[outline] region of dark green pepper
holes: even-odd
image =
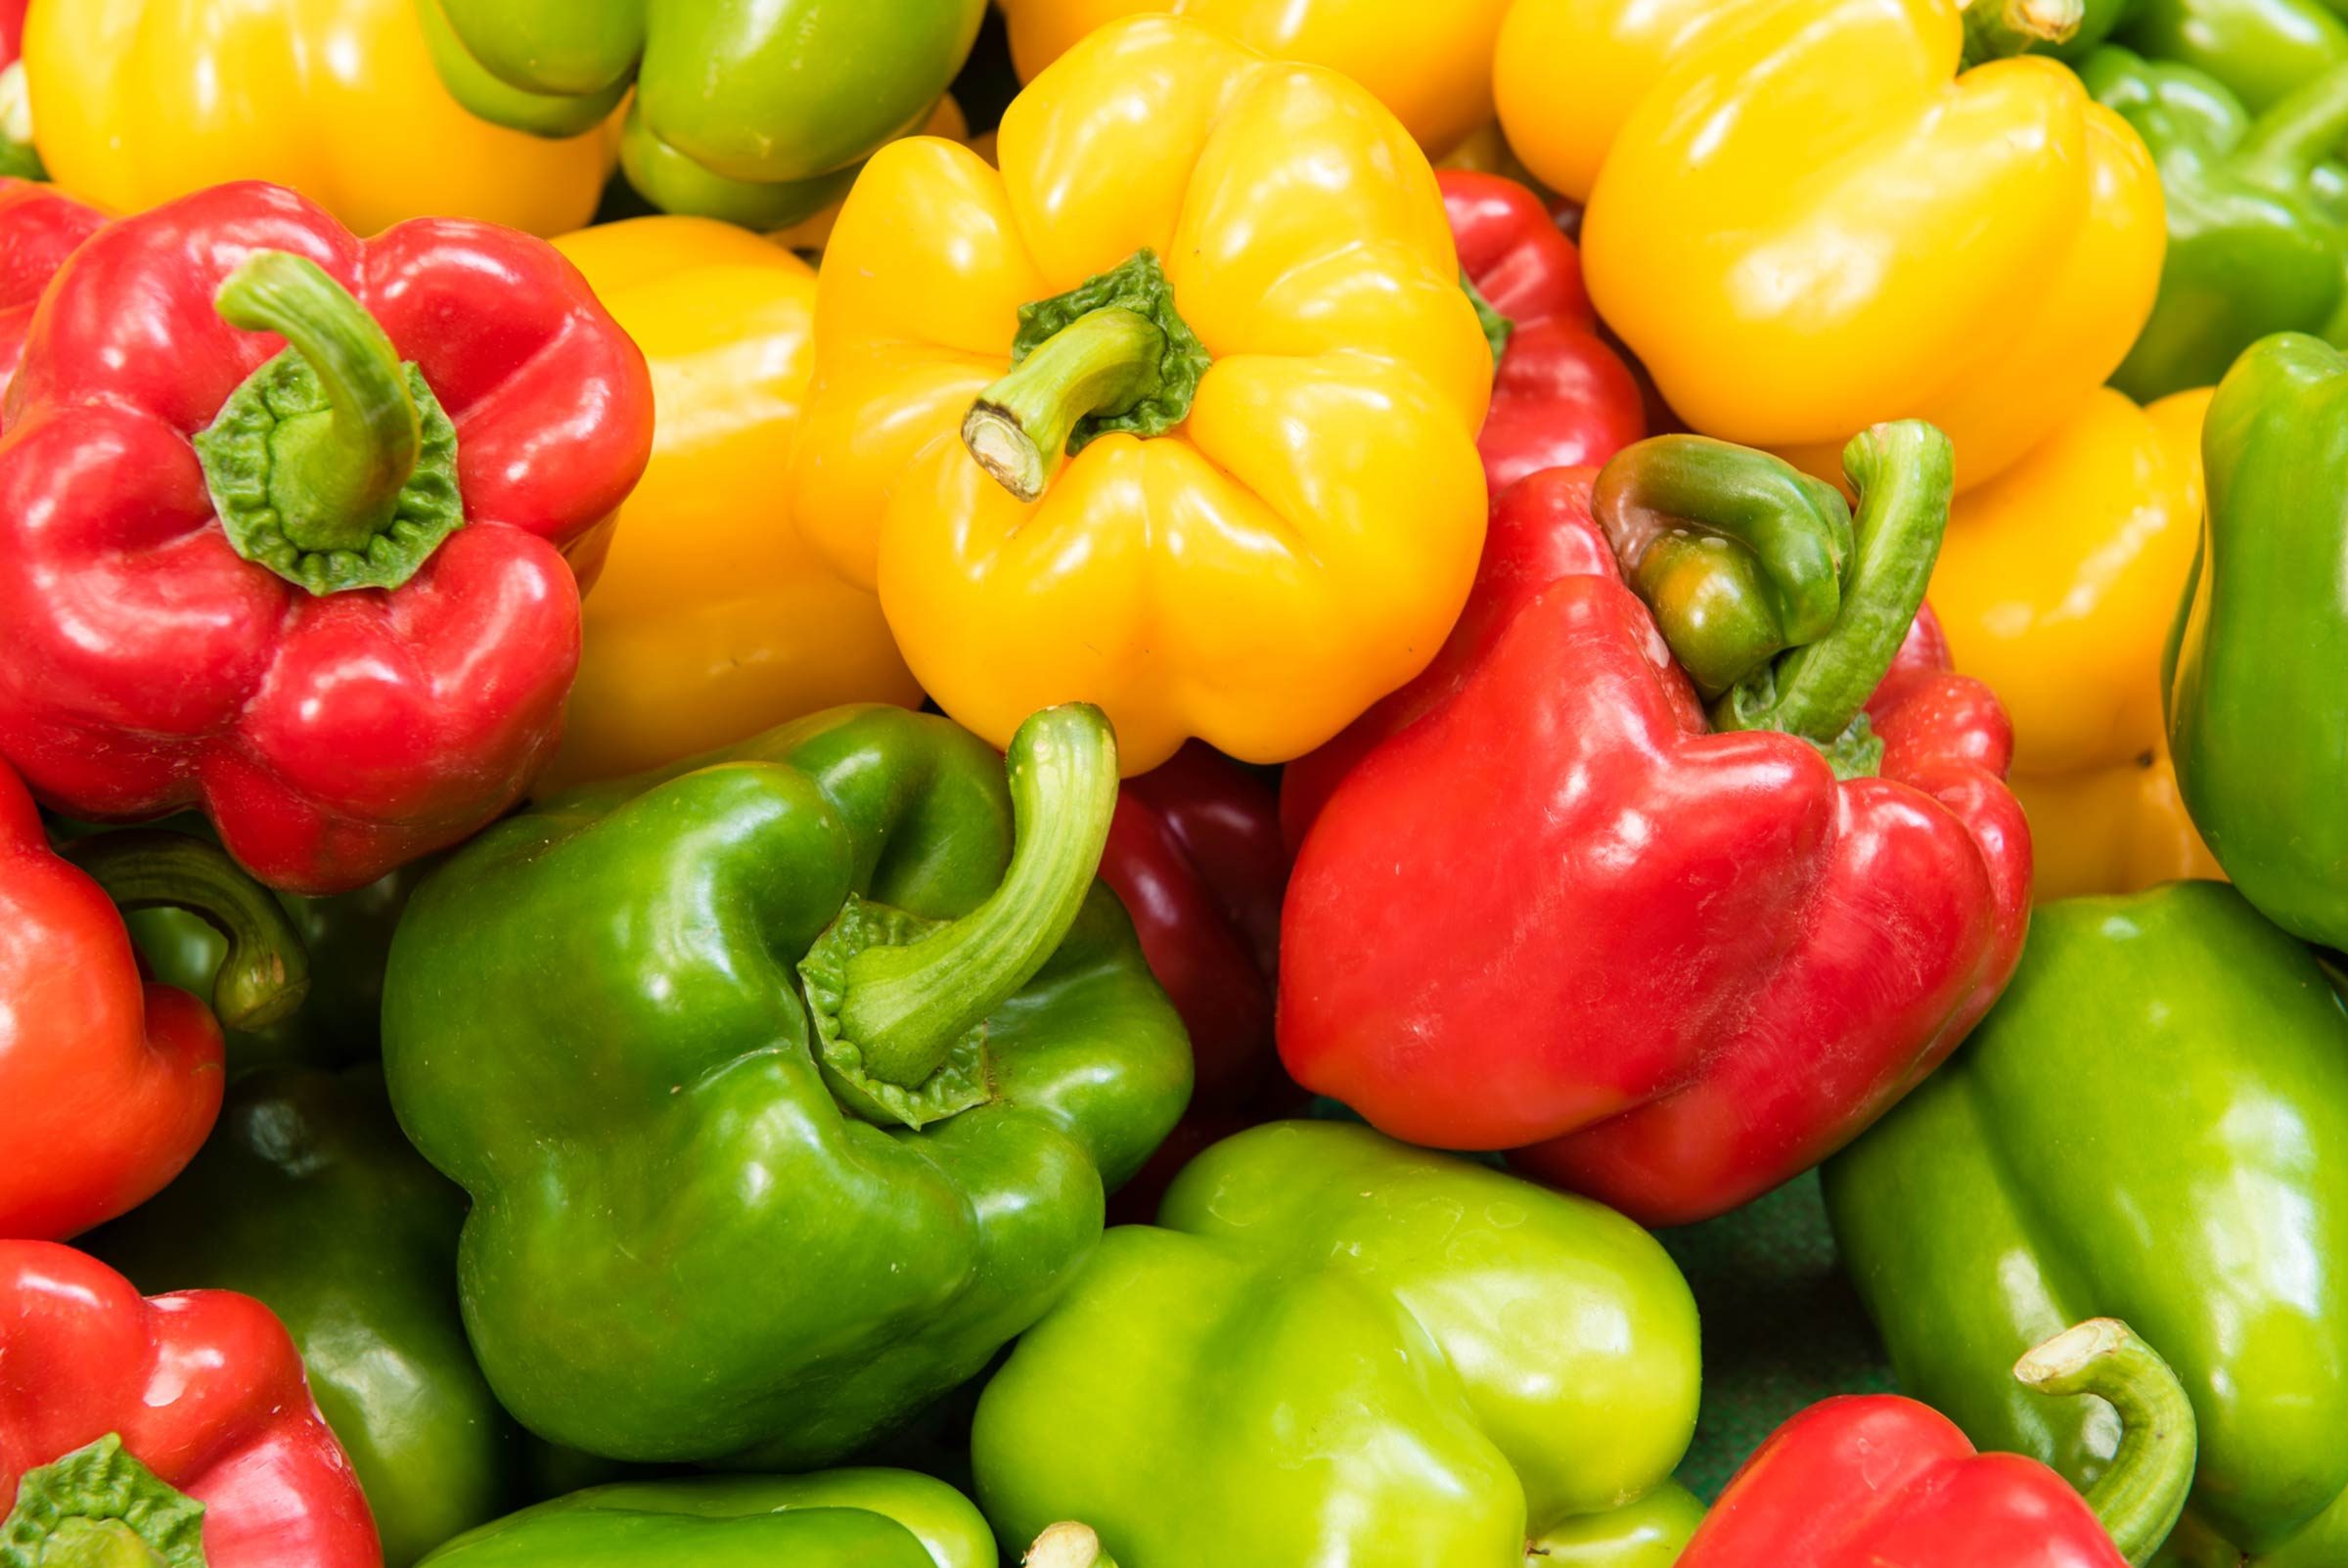
[[[2227,874],[2261,911],[2290,932],[2334,947],[2348,946],[2348,358],[2315,338],[2283,334],[2253,344],[2226,376],[2204,419],[2203,449],[2207,487],[2201,543],[2166,653],[2163,678],[2167,728],[2180,789],[2191,817]]]
[[[734,1477],[617,1484],[585,1491],[533,1507],[452,1541],[426,1560],[436,1568],[997,1568],[994,1541],[977,1509],[945,1483],[905,1471],[858,1469],[785,1478]]]
[[[484,831],[418,891],[394,941],[385,992],[384,1063],[401,1122],[424,1153],[474,1196],[459,1258],[461,1292],[473,1342],[501,1400],[541,1436],[612,1457],[802,1469],[841,1458],[966,1378],[1049,1307],[1102,1233],[1104,1195],[1139,1168],[1185,1106],[1192,1069],[1181,1022],[1149,971],[1121,907],[1093,877],[1116,796],[1115,747],[1099,710],[1072,704],[1030,718],[1005,759],[948,720],[883,707],[832,710],[666,772],[572,792]]]
[[[2334,68],[2296,89],[2253,120],[2220,82],[2192,67],[2147,60],[2126,49],[2106,45],[2081,63],[2080,74],[2093,96],[2129,121],[2154,156],[2166,197],[2168,248],[2152,314],[2111,383],[2142,403],[2219,381],[2240,350],[2271,332],[2301,331],[2337,338],[2348,329],[2348,210],[2342,207],[2340,169],[2325,160],[2348,134],[2348,64]]]
[[[2037,1399],[2009,1375],[2014,1358],[2068,1323],[2100,1314],[2123,1318],[2160,1350],[2187,1388],[2199,1422],[2200,1454],[2191,1502],[2161,1562],[2185,1567],[2337,1568],[2348,1552],[2348,1020],[2315,959],[2224,883],[2183,881],[2131,897],[2070,900],[2040,907],[2012,984],[1957,1056],[1825,1169],[1827,1201],[1847,1265],[1888,1346],[1903,1390],[1949,1413],[1980,1447],[2035,1455],[2084,1489],[2111,1459],[2120,1425],[2103,1406]]]
[[[302,1356],[318,1405],[353,1462],[382,1535],[387,1568],[402,1568],[450,1536],[491,1518],[519,1501],[522,1457],[516,1428],[495,1401],[467,1345],[455,1296],[455,1254],[466,1199],[405,1143],[373,1067],[338,1075],[300,1067],[248,1073],[230,1086],[216,1130],[198,1156],[162,1193],[80,1242],[150,1293],[198,1287],[234,1289],[261,1300],[285,1322]]]
[[[920,127],[968,57],[986,9],[984,0],[773,0],[753,6],[732,0],[419,0],[433,60],[454,97],[482,118],[540,135],[572,136],[604,120],[634,90],[620,150],[629,180],[658,207],[768,229],[786,227],[819,211],[842,196],[859,163],[884,142]]]

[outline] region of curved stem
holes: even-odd
[[[2145,1565],[2174,1529],[2190,1490],[2197,1456],[2196,1423],[2190,1400],[2171,1368],[2154,1350],[2118,1320],[2097,1319],[2078,1324],[2026,1354],[2014,1366],[2014,1377],[2041,1393],[2057,1396],[2094,1395],[2115,1407],[2122,1423],[2122,1438],[2110,1463],[2085,1497],[2130,1564]]]
[[[1037,1539],[1022,1559],[1022,1568],[1118,1568],[1103,1546],[1096,1532],[1085,1524],[1063,1521],[1048,1527]]]
[[[260,251],[238,266],[217,291],[214,306],[226,322],[248,331],[278,333],[308,363],[328,397],[332,416],[324,422],[286,426],[274,448],[270,491],[278,502],[285,535],[304,551],[362,551],[389,523],[397,497],[416,468],[423,447],[422,422],[396,351],[382,328],[356,299],[313,261],[279,251]]]
[[[1887,671],[1923,600],[1946,527],[1953,483],[1953,452],[1946,435],[1924,421],[1909,420],[1875,426],[1856,436],[1843,451],[1844,471],[1861,499],[1855,523],[1856,557],[1834,625],[1826,636],[1795,649],[1770,670],[1737,688],[1715,713],[1716,728],[1781,730],[1828,746],[1842,737]]]
[[[1053,335],[978,397],[964,420],[962,439],[978,465],[1021,501],[1034,501],[1045,490],[1054,459],[1064,449],[1079,421],[1091,415],[1114,415],[1125,411],[1159,389],[1167,335],[1146,315],[1117,305],[1088,312]]]
[[[1959,0],[1964,14],[1965,40],[1963,59],[1965,67],[2019,55],[2033,47],[2060,45],[2075,35],[2085,19],[2085,0]]]
[[[225,937],[228,950],[214,980],[212,1007],[223,1026],[247,1032],[280,1020],[299,1008],[309,984],[306,949],[280,902],[216,846],[188,835],[161,829],[126,829],[79,839],[62,849],[60,854],[91,877],[124,911],[162,907],[180,908],[203,919]]]
[[[1633,587],[1649,605],[1675,655],[1708,696],[1726,689],[1787,647],[1825,636],[1835,624],[1854,540],[1850,512],[1838,491],[1766,453],[1706,437],[1671,434],[1635,443],[1609,460],[1597,480],[1592,506]]]
[[[955,1043],[1029,980],[1063,941],[1094,882],[1117,797],[1118,770],[1113,731],[1100,708],[1076,702],[1039,711],[1021,724],[1006,758],[1017,835],[1010,865],[999,887],[976,910],[910,945],[870,947],[848,960],[839,1013],[840,1031],[860,1046],[866,1071],[884,1082],[910,1088],[922,1084],[945,1062]]]
[[[2262,185],[2295,191],[2306,182],[2316,163],[2334,153],[2348,134],[2348,65],[2343,65],[2304,82],[2257,118],[2235,151],[2235,164],[2244,177]]]

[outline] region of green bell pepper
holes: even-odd
[[[382,1535],[387,1568],[404,1568],[433,1546],[520,1501],[522,1456],[517,1429],[493,1397],[466,1342],[455,1294],[455,1257],[466,1199],[406,1144],[372,1066],[341,1075],[290,1066],[248,1073],[230,1086],[218,1125],[196,1158],[163,1192],[80,1242],[150,1293],[189,1288],[229,1288],[262,1300],[284,1321],[303,1357],[313,1395],[356,1468]]]
[[[613,1457],[799,1470],[838,1460],[969,1376],[1051,1305],[1101,1234],[1105,1194],[1138,1169],[1182,1112],[1192,1081],[1187,1039],[1114,898],[1094,876],[1118,789],[1114,743],[1099,710],[1074,704],[1031,717],[1005,759],[950,721],[884,706],[832,710],[676,769],[568,793],[485,830],[419,890],[394,939],[384,996],[384,1066],[401,1122],[425,1155],[474,1195],[458,1270],[467,1324],[492,1385],[520,1421],[549,1439]]]
[[[2147,57],[2193,67],[2218,80],[2253,113],[2261,113],[2314,78],[2348,61],[2348,27],[2336,7],[2320,0],[2126,0],[2111,38]]]
[[[1404,1146],[1358,1126],[1287,1121],[1239,1134],[1197,1157],[1168,1190],[1157,1226],[1112,1229],[1062,1302],[1025,1335],[979,1400],[971,1449],[980,1501],[1004,1541],[1024,1542],[1063,1517],[1092,1526],[1123,1568],[1245,1564],[1253,1568],[1520,1568],[1532,1551],[1548,1564],[1661,1568],[1675,1560],[1701,1508],[1669,1479],[1693,1428],[1699,1384],[1693,1298],[1659,1244],[1627,1220],[1588,1200],[1548,1191],[1475,1163]]]
[[[994,1541],[976,1508],[945,1483],[908,1471],[853,1469],[791,1477],[731,1477],[626,1483],[596,1488],[532,1507],[448,1543],[425,1561],[436,1568],[997,1568]]]
[[[2168,247],[2152,314],[2111,383],[2143,403],[2190,387],[2214,385],[2244,347],[2270,333],[2298,330],[2337,339],[2348,332],[2348,207],[2343,206],[2341,171],[2326,159],[2348,134],[2348,64],[2303,84],[2253,120],[2219,81],[2192,67],[2151,61],[2120,47],[2106,45],[2082,62],[2079,72],[2092,95],[2127,119],[2143,138],[2159,167],[2167,207]]]
[[[2251,346],[2225,377],[2204,420],[2202,440],[2207,486],[2201,543],[2165,653],[2163,677],[2167,729],[2183,800],[2221,866],[2253,904],[2288,931],[2330,947],[2348,946],[2348,358],[2313,337],[2281,334]]]
[[[776,0],[756,6],[722,0],[419,0],[434,63],[455,98],[481,118],[544,136],[577,135],[607,118],[634,87],[621,144],[622,164],[635,187],[658,207],[768,229],[785,227],[823,209],[843,195],[859,163],[883,143],[920,127],[971,50],[986,0]]]
[[[1844,1257],[1888,1347],[1903,1389],[1951,1415],[1980,1447],[2035,1455],[2084,1488],[2111,1458],[2119,1423],[2102,1406],[2037,1399],[2009,1375],[2015,1358],[2069,1323],[2103,1314],[2130,1322],[2173,1366],[2195,1407],[2201,1446],[2191,1504],[2162,1563],[2338,1568],[2348,1547],[2348,1277],[2335,1266],[2348,1255],[2348,1020],[2315,959],[2224,883],[2184,881],[2131,897],[2071,900],[2041,907],[2010,988],[1956,1056],[1825,1170],[1826,1198]]]

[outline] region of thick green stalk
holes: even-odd
[[[199,917],[222,935],[228,948],[213,982],[212,1006],[223,1026],[246,1033],[283,1019],[300,1007],[309,987],[306,948],[279,901],[215,845],[172,830],[147,829],[106,832],[74,841],[60,852],[96,881],[121,910],[177,908]]]
[[[2123,1435],[2111,1461],[2085,1496],[2127,1560],[2138,1568],[2148,1563],[2176,1526],[2191,1487],[2197,1456],[2196,1422],[2188,1395],[2165,1361],[2125,1323],[2109,1318],[2081,1322],[2024,1355],[2014,1367],[2015,1378],[2041,1393],[2055,1396],[2094,1396],[2108,1402],[2120,1415]]]

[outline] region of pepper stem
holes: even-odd
[[[218,290],[214,306],[225,321],[248,331],[279,333],[308,364],[327,393],[329,416],[283,426],[275,446],[270,489],[285,536],[303,551],[361,551],[391,522],[397,497],[417,466],[423,443],[422,422],[396,351],[377,321],[315,262],[284,252],[262,250],[239,265]]]
[[[1647,602],[1675,655],[1706,696],[1717,695],[1787,647],[1823,637],[1834,625],[1854,540],[1850,512],[1839,491],[1766,453],[1700,436],[1671,434],[1635,443],[1609,461],[1596,482],[1593,507],[1635,591]]]
[[[2025,1354],[2014,1366],[2014,1377],[2040,1393],[2054,1396],[2094,1395],[2115,1407],[2122,1423],[2122,1438],[2110,1463],[2086,1494],[2086,1500],[2130,1564],[2142,1568],[2169,1537],[2183,1510],[2193,1477],[2197,1454],[2196,1424],[2191,1405],[2178,1378],[2162,1358],[2125,1323],[2107,1317],[2080,1323]]]
[[[2237,172],[2254,184],[2293,191],[2304,184],[2317,162],[2333,154],[2348,137],[2348,64],[2331,68],[2300,85],[2257,117],[2235,152]]]
[[[1113,731],[1100,708],[1073,702],[1032,714],[1014,736],[1007,760],[1016,837],[1008,871],[994,893],[970,914],[908,945],[866,947],[846,963],[839,1013],[840,1033],[860,1047],[868,1075],[908,1089],[922,1084],[946,1061],[957,1042],[1028,981],[1062,943],[1094,882],[1117,797],[1118,770]]]
[[[1826,748],[1842,739],[1882,679],[1920,607],[1946,527],[1953,483],[1953,450],[1945,434],[1924,421],[1908,420],[1874,426],[1852,439],[1843,452],[1844,470],[1860,500],[1854,526],[1857,549],[1832,629],[1738,683],[1713,710],[1716,730],[1774,730],[1803,737]]]
[[[1504,358],[1507,346],[1515,330],[1513,321],[1491,304],[1463,267],[1459,275],[1459,283],[1476,315],[1480,329],[1491,352],[1496,371]]]
[[[2022,54],[2035,46],[2056,46],[2071,40],[2085,21],[2085,0],[1959,0],[1964,26],[1964,66],[1968,67]]]
[[[112,1434],[23,1475],[12,1511],[0,1525],[0,1563],[38,1563],[43,1568],[205,1568],[201,1533],[205,1506],[161,1481],[124,1449],[117,1434]]]
[[[1104,1549],[1096,1531],[1078,1522],[1063,1521],[1050,1526],[1039,1536],[1022,1559],[1022,1568],[1117,1568],[1116,1561]]]
[[[1048,484],[1051,467],[1084,417],[1124,414],[1159,390],[1167,336],[1153,321],[1134,310],[1113,306],[1093,310],[1054,334],[974,401],[962,426],[962,440],[979,466],[1023,503],[1038,499]]]
[[[212,1008],[224,1027],[248,1032],[285,1018],[301,1005],[309,985],[307,951],[280,902],[218,847],[189,835],[162,829],[130,829],[94,835],[66,845],[60,854],[93,879],[124,911],[162,907],[180,908],[203,919],[225,937],[228,951],[213,983]]]

